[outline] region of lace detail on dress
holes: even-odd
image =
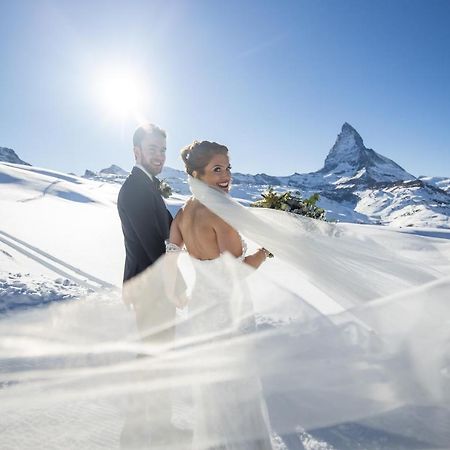
[[[181,252],[185,250],[183,249],[177,245],[166,240],[165,243],[166,249],[166,253],[172,253]]]

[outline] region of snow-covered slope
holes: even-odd
[[[450,177],[438,177],[422,176],[417,177],[426,184],[436,187],[448,193],[450,193]]]
[[[124,253],[123,237],[116,204],[120,183],[91,180],[43,168],[0,162],[0,310],[5,309],[7,304],[21,305],[69,298],[82,295],[99,288],[112,288],[121,286],[123,273]],[[175,195],[167,201],[169,210],[174,214],[185,200],[183,196]]]
[[[49,276],[54,278],[65,277],[92,281],[92,287],[99,286],[120,285],[122,274],[122,264],[116,261],[123,259],[122,234],[115,206],[119,185],[97,182],[47,169],[6,163],[0,163],[0,230],[1,248],[9,254],[8,267],[14,268],[14,262],[26,255],[34,261],[31,269],[33,274]],[[85,239],[80,242],[79,235],[84,235]]]

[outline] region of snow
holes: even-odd
[[[51,302],[55,302],[64,300],[77,299],[87,296],[91,291],[78,285],[68,278],[58,278],[54,279],[48,278],[42,275],[37,276],[33,276],[29,273],[15,272],[9,272],[0,275],[0,313],[3,314],[20,308],[41,307]]]
[[[426,187],[390,186],[384,188],[368,190],[357,192],[360,199],[355,207],[355,211],[365,215],[367,217],[372,219],[373,223],[378,223],[395,227],[412,227],[450,228],[450,207],[446,203],[445,194],[436,193]]]
[[[33,336],[42,339],[41,329],[52,330],[55,345],[64,337],[68,329],[75,333],[80,324],[101,319],[102,327],[94,332],[102,335],[113,327],[105,307],[105,316],[100,318],[88,315],[99,301],[114,309],[124,310],[119,291],[121,284],[124,259],[123,237],[116,209],[116,200],[120,185],[117,181],[106,179],[91,180],[66,174],[48,169],[0,162],[0,317],[1,335],[16,338],[24,327]],[[25,439],[30,448],[56,449],[63,448],[118,448],[119,434],[124,418],[119,407],[110,400],[102,400],[99,388],[99,397],[89,401],[75,398],[56,408],[51,416],[42,416],[39,410],[25,410],[2,418],[2,433],[0,443],[1,448],[21,448]],[[448,216],[432,218],[425,204],[418,204],[419,211],[410,211],[411,206],[402,203],[401,196],[407,204],[409,192],[406,188],[361,191],[359,204],[354,210],[351,203],[335,201],[324,196],[320,204],[329,211],[330,216],[364,222],[375,216],[388,222],[407,227],[412,216],[423,228],[392,229],[393,248],[397,236],[407,233],[445,239],[450,239],[450,231],[435,228],[436,224],[448,228]],[[282,263],[271,259],[262,269],[262,275],[273,276],[284,289],[298,293],[300,285],[302,297],[330,315],[341,309],[326,295],[315,287],[305,275],[291,270]],[[165,202],[173,215],[187,199],[187,184],[181,173],[168,169],[166,173],[178,191]],[[258,196],[264,185],[241,184],[234,187],[233,194],[244,204]],[[288,322],[296,319],[295,308],[290,309],[285,306],[273,310],[270,318],[259,316],[262,323]],[[332,446],[303,432],[302,439],[308,450],[318,449],[331,450]],[[374,235],[382,228],[364,225],[367,236]],[[39,354],[39,345],[28,347],[29,342],[23,342],[28,352]],[[133,329],[133,318],[128,314],[129,322],[122,324],[123,329]],[[276,448],[281,450],[285,448],[278,437],[274,436]],[[40,431],[44,430],[53,439],[42,441]],[[31,358],[23,364],[33,365],[35,361]],[[99,299],[94,291],[100,291],[104,297]],[[348,330],[349,334],[361,331],[357,328]],[[8,364],[9,358],[4,357],[1,364]],[[260,304],[261,311],[267,309],[268,305]],[[249,242],[250,250],[257,245]],[[112,330],[119,336],[122,330]],[[131,357],[120,355],[118,359]]]
[[[66,298],[71,295],[64,279],[70,280],[83,288],[76,295],[95,289],[121,286],[124,254],[122,233],[115,206],[119,185],[100,183],[69,176],[54,171],[0,163],[0,175],[5,175],[16,182],[1,184],[0,197],[1,226],[0,231],[0,249],[4,252],[0,269],[1,278],[6,280],[1,295],[11,301],[23,304],[24,293],[37,293],[47,299]],[[19,281],[24,286],[17,290]],[[10,279],[11,273],[16,274],[14,279]]]
[[[450,192],[450,177],[438,177],[422,176],[417,177],[425,183],[429,184],[438,188],[441,189],[446,192]]]

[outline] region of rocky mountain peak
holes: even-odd
[[[352,136],[355,141],[359,145],[363,145],[363,141],[361,137],[354,127],[349,124],[348,122],[344,122],[343,126],[342,124],[341,132],[338,136],[338,141],[340,137],[342,139],[348,136]]]
[[[20,159],[18,155],[15,152],[15,151],[9,148],[4,147],[0,147],[0,161],[8,162],[11,163],[16,164],[20,164],[29,166],[32,165]]]
[[[350,165],[357,165],[365,149],[363,140],[359,134],[349,123],[345,122],[342,127],[341,131],[337,137],[336,141],[326,158],[324,169],[327,171],[334,171],[345,170]]]
[[[395,162],[385,157],[371,149],[365,147],[363,140],[357,131],[349,123],[345,122],[334,144],[326,158],[324,167],[318,172],[333,175],[338,178],[342,178],[348,180],[352,179],[358,184],[365,183],[370,184],[374,182],[380,182],[415,179],[415,177],[407,172]]]
[[[107,174],[123,176],[127,176],[129,174],[125,170],[118,166],[114,164],[113,163],[110,167],[100,170],[99,174]]]

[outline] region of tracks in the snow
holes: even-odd
[[[119,289],[115,285],[100,279],[49,254],[36,247],[5,232],[0,229],[0,241],[11,248],[37,262],[61,276],[69,279],[81,286],[97,291],[103,289],[109,289],[114,290]]]

